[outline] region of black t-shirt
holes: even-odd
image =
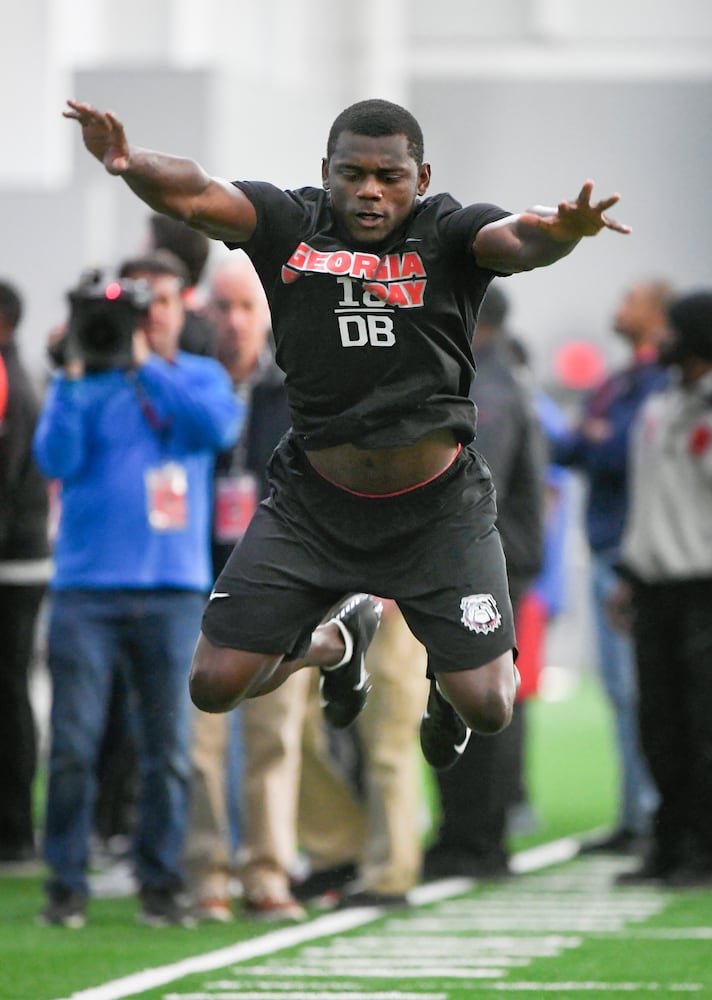
[[[354,249],[340,236],[325,191],[312,187],[285,192],[266,182],[237,182],[256,209],[257,225],[253,238],[241,245],[252,260],[264,286],[271,310],[277,362],[285,373],[294,430],[305,449],[312,450],[348,442],[364,448],[385,448],[411,444],[437,428],[450,428],[464,444],[473,439],[477,412],[468,394],[474,371],[471,342],[479,306],[494,272],[477,266],[470,250],[478,229],[510,214],[495,205],[477,204],[464,208],[447,193],[419,201],[407,223],[385,249]]]

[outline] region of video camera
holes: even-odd
[[[133,337],[138,317],[147,311],[153,298],[151,287],[145,280],[105,280],[99,270],[91,270],[83,274],[76,289],[69,291],[70,315],[67,334],[61,346],[61,365],[69,357],[80,358],[88,371],[105,371],[111,369],[132,367],[133,359]]]

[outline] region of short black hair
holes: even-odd
[[[498,285],[490,284],[481,305],[477,320],[481,322],[497,328],[502,327],[509,312],[509,301],[505,293]]]
[[[420,168],[424,159],[424,144],[422,131],[418,122],[412,114],[400,105],[381,99],[368,99],[353,104],[340,113],[332,124],[327,141],[327,161],[332,157],[340,134],[345,131],[360,135],[375,137],[405,134],[408,144],[408,152]]]
[[[193,229],[184,223],[162,214],[154,213],[149,218],[152,241],[154,249],[165,249],[178,256],[187,268],[190,286],[198,285],[210,253],[210,241],[207,236]]]
[[[14,330],[19,324],[22,316],[23,308],[23,303],[19,291],[12,285],[7,282],[0,281],[0,315],[9,329]]]
[[[171,275],[178,279],[182,288],[187,287],[189,280],[188,270],[183,262],[177,255],[166,249],[157,249],[143,256],[129,259],[123,262],[119,270],[119,278],[133,278],[139,273],[144,273],[155,276],[164,275]]]
[[[668,318],[671,326],[677,335],[677,352],[680,357],[698,357],[708,362],[712,362],[712,290],[700,289],[674,299],[668,307]]]

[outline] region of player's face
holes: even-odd
[[[347,131],[340,133],[332,157],[322,163],[323,185],[329,190],[333,212],[346,235],[357,244],[378,244],[388,239],[406,220],[412,212],[416,197],[426,192],[430,178],[430,166],[424,163],[420,168],[409,153],[407,138],[403,134],[379,137],[362,136]]]

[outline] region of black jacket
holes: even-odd
[[[490,466],[497,497],[497,523],[507,564],[507,571],[514,603],[539,572],[543,560],[545,483],[547,456],[546,446],[540,422],[535,412],[530,392],[514,373],[506,341],[495,341],[478,350],[475,339],[477,371],[470,394],[479,409],[475,445]]]
[[[6,412],[0,427],[0,561],[43,559],[49,556],[48,525],[48,484],[35,463],[32,452],[32,441],[39,410],[38,402],[29,377],[20,360],[15,342],[11,342],[0,349],[7,373],[8,395]]]
[[[244,448],[243,468],[257,478],[259,499],[263,499],[268,495],[267,466],[272,453],[281,438],[290,426],[291,422],[283,374],[274,361],[270,361],[252,388],[244,430],[236,448]],[[214,572],[217,577],[233,547],[213,541],[212,546]],[[233,449],[218,454],[216,462],[216,475],[229,470],[233,460]]]

